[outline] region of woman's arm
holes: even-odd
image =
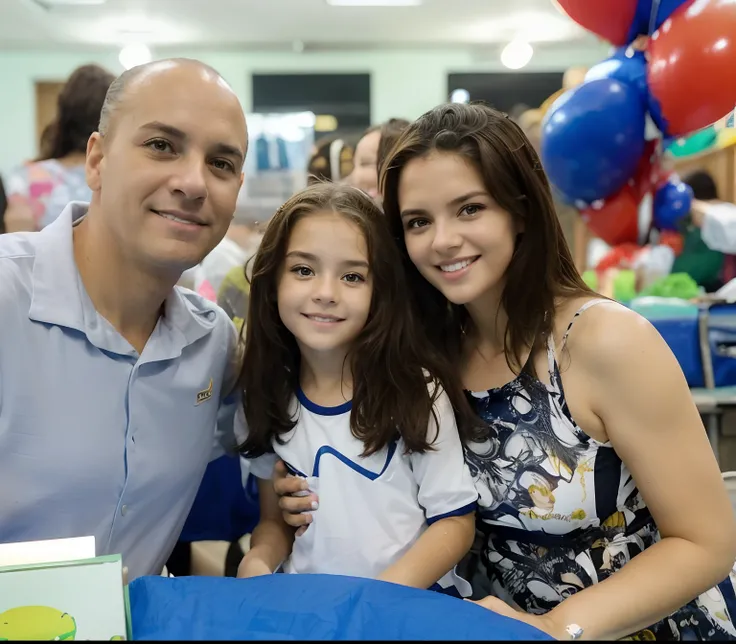
[[[726,578],[736,558],[736,534],[733,511],[714,455],[679,365],[661,336],[644,318],[612,303],[596,306],[579,319],[569,339],[570,374],[576,370],[575,381],[590,383],[579,399],[602,421],[610,442],[631,473],[660,530],[662,540],[643,551],[605,581],[572,595],[544,616],[522,616],[524,620],[563,638],[568,624],[581,625],[584,639],[617,640],[660,620]],[[492,601],[486,607],[497,607]]]
[[[694,200],[691,207],[692,222],[701,227],[701,237],[704,243],[712,250],[728,254],[736,254],[736,205],[727,202],[713,201],[705,202]]]
[[[472,545],[475,534],[475,514],[472,512],[461,516],[448,517],[432,523],[414,544],[399,560],[389,567],[379,576],[380,580],[418,588],[429,588],[455,566],[469,550]]]
[[[238,571],[238,577],[251,577],[273,573],[291,552],[294,539],[294,531],[282,519],[277,496],[273,489],[273,482],[269,479],[259,479],[258,484],[261,516],[258,524],[252,533],[250,549],[241,562]]]

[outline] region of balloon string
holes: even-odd
[[[651,12],[650,17],[648,35],[651,36],[655,28],[656,22],[657,17],[661,0],[653,0]]]

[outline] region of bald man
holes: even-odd
[[[121,553],[130,578],[160,573],[178,537],[217,442],[233,445],[232,419],[237,401],[233,395],[236,337],[234,327],[221,308],[175,285],[182,272],[200,262],[222,239],[233,217],[248,140],[245,119],[237,97],[216,71],[194,60],[165,60],[124,72],[111,86],[102,111],[99,130],[88,140],[85,177],[93,193],[91,203],[71,202],[54,222],[41,232],[7,234],[0,239],[0,543],[95,535],[97,555]]]

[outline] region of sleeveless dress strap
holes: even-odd
[[[556,344],[554,338],[554,333],[549,333],[547,340],[547,352],[548,370],[550,382],[555,390],[559,390],[561,386],[558,382],[556,374],[557,367],[556,356]],[[576,319],[589,308],[598,304],[612,301],[604,298],[591,299],[578,309],[569,323],[561,341],[561,351],[564,347],[571,329]]]
[[[555,387],[556,354],[556,350],[554,338],[554,333],[549,333],[547,340],[547,351],[548,371],[550,382]]]
[[[610,302],[613,300],[599,298],[588,301],[579,308],[572,318],[563,336],[561,343],[561,349],[563,349],[565,345],[571,329],[577,318],[590,308],[598,304]]]

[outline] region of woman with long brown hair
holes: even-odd
[[[518,126],[501,113],[481,105],[440,105],[408,127],[380,168],[385,212],[399,247],[425,330],[456,366],[468,399],[487,425],[466,446],[466,457],[479,492],[478,529],[484,538],[474,582],[485,607],[533,625],[560,639],[721,639],[734,637],[735,593],[727,577],[736,556],[736,534],[732,509],[706,434],[678,363],[656,330],[638,314],[589,290],[578,275],[554,210],[549,186],[535,150]],[[284,509],[302,509],[291,499],[281,499]],[[305,521],[287,514],[293,526]],[[280,493],[292,491],[278,482]]]
[[[58,97],[56,120],[47,127],[42,136],[40,158],[17,168],[8,175],[6,182],[8,209],[6,216],[7,232],[40,230],[52,222],[70,201],[90,201],[92,193],[86,182],[85,169],[85,158],[87,143],[92,133],[96,131],[99,123],[101,110],[107,91],[115,76],[98,65],[85,65],[78,68],[71,74]]]

